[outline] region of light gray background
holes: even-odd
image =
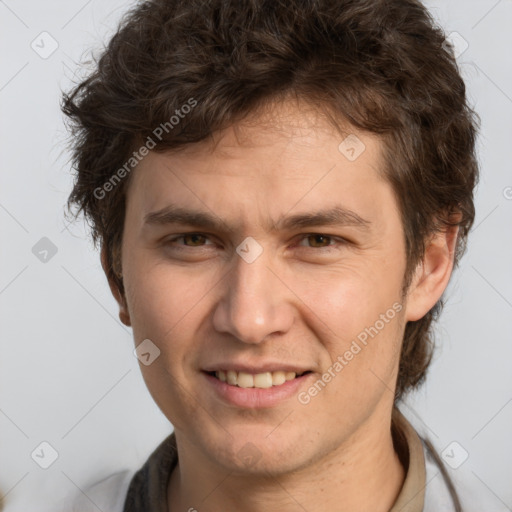
[[[0,310],[2,330],[0,354],[0,490],[6,495],[6,512],[49,510],[66,495],[114,471],[128,467],[138,467],[171,428],[147,392],[134,355],[131,331],[118,322],[117,309],[82,222],[68,226],[63,217],[63,206],[71,187],[65,130],[59,108],[60,90],[69,88],[77,64],[91,47],[100,48],[130,3],[117,0],[69,1],[0,0],[0,30],[2,63],[0,71],[0,211],[2,242],[2,259],[0,277]],[[488,503],[485,512],[512,510],[512,271],[512,176],[510,160],[512,137],[512,1],[436,1],[427,4],[448,33],[458,32],[470,46],[458,57],[471,99],[482,119],[479,153],[482,174],[476,200],[477,216],[468,251],[448,290],[449,299],[438,332],[439,347],[426,386],[409,400],[403,411],[423,433],[428,434],[440,453],[455,440],[458,444],[450,455],[456,459],[468,452],[468,459],[457,469],[450,469],[451,476],[462,481]],[[58,459],[47,469],[41,469],[30,455],[45,440],[58,451]],[[31,251],[41,237],[48,237],[59,251],[44,264]],[[59,46],[46,60],[30,47],[33,40],[39,52],[51,49],[51,39],[39,35],[46,30]]]

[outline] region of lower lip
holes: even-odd
[[[202,372],[207,381],[217,394],[225,401],[238,407],[254,409],[274,407],[297,394],[299,389],[308,380],[313,377],[313,373],[309,373],[285,382],[281,385],[268,388],[243,388],[236,386],[230,385],[205,372]]]

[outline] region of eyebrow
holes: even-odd
[[[351,226],[366,230],[370,227],[371,223],[352,211],[339,206],[310,213],[301,213],[283,217],[275,223],[273,221],[269,227],[269,231],[289,230],[321,226]],[[235,232],[234,228],[229,226],[217,216],[209,212],[196,211],[170,205],[160,210],[146,214],[144,221],[144,225],[157,225],[180,224],[215,231]]]

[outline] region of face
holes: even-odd
[[[381,176],[383,163],[381,142],[376,137],[349,129],[342,135],[310,108],[284,103],[215,135],[215,141],[191,145],[181,151],[148,155],[134,171],[128,191],[122,257],[127,310],[137,345],[148,338],[161,352],[151,364],[140,366],[152,397],[175,428],[178,441],[193,447],[204,459],[231,471],[296,471],[348,444],[370,425],[381,422],[390,415],[406,314],[401,292],[406,265],[403,227],[391,186]],[[349,133],[353,136],[338,149]]]

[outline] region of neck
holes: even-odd
[[[405,471],[394,449],[389,419],[388,423],[381,421],[370,420],[342,445],[334,448],[327,456],[313,462],[305,468],[289,474],[274,476],[269,473],[262,475],[245,475],[235,474],[214,464],[182,436],[176,432],[179,461],[170,478],[168,490],[169,512],[191,512],[195,509],[201,512],[219,512],[239,509],[249,512],[266,512],[277,509],[284,512],[296,512],[298,507],[309,512],[332,510],[340,512],[352,512],[359,511],[388,512],[396,500],[405,478]]]

